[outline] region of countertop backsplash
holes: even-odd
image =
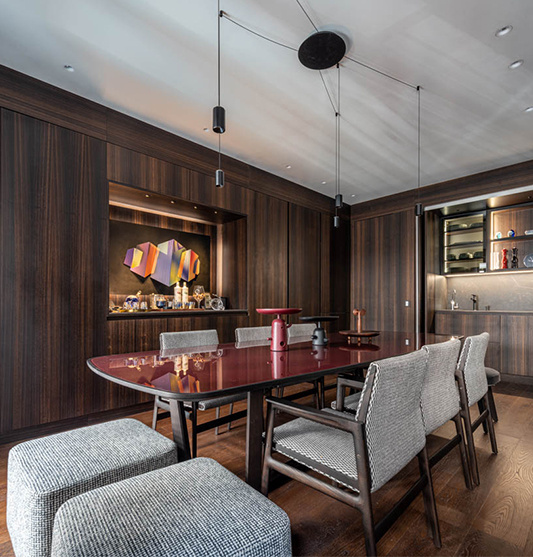
[[[458,277],[447,277],[447,289],[446,308],[439,309],[451,309],[450,303],[453,290],[457,291],[455,300],[459,305],[459,309],[472,309],[472,303],[470,299],[473,293],[478,296],[478,310],[485,310],[487,305],[492,310],[506,310],[533,311],[533,273],[518,273],[503,276],[500,274],[480,276]]]

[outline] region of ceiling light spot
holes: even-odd
[[[533,111],[533,106],[531,106],[525,109],[526,114],[527,113],[532,113]]]
[[[521,59],[515,61],[509,65],[509,69],[516,69],[520,67],[524,62],[525,61]]]
[[[503,27],[496,31],[495,36],[498,37],[502,37],[508,34],[513,30],[513,26],[509,25]]]
[[[151,197],[147,194],[144,196],[147,198]]]
[[[171,204],[175,204],[175,201],[173,200],[171,200]]]
[[[352,199],[353,198],[357,196],[354,194],[351,195]]]
[[[205,132],[209,132],[210,130],[208,127],[204,127],[203,130]]]
[[[196,206],[194,206],[194,209],[198,209],[198,207]]]
[[[65,70],[69,72],[73,72],[75,71],[74,67],[73,67],[70,65],[65,65],[63,66]]]
[[[218,214],[218,211],[214,211],[215,214]]]
[[[286,165],[287,170],[288,169],[291,169],[293,167],[290,165]]]
[[[321,183],[322,185],[326,185],[327,182],[326,181],[322,181]]]

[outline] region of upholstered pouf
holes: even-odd
[[[123,419],[70,431],[22,443],[10,450],[8,462],[7,524],[16,557],[47,557],[50,553],[54,518],[59,507],[69,499],[96,488],[177,463],[176,445],[172,442],[135,419]]]
[[[291,555],[290,521],[285,512],[272,502],[213,460],[204,458],[191,460],[112,484],[75,497],[63,504],[57,513],[53,531],[52,557],[185,557],[218,556],[253,557],[276,556],[283,557]]]

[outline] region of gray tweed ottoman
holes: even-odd
[[[50,555],[54,518],[59,507],[68,499],[102,486],[177,463],[176,445],[172,442],[135,419],[123,419],[70,431],[22,443],[10,450],[8,461],[7,510],[6,521],[16,557],[46,557]]]
[[[291,538],[289,518],[283,510],[212,459],[198,458],[106,486],[75,497],[63,504],[56,515],[53,534],[52,557],[191,557],[210,556],[261,557],[274,556],[285,557],[291,555]]]

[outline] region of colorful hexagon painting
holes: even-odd
[[[200,258],[193,250],[188,250],[176,240],[172,239],[157,246],[149,242],[143,243],[127,250],[123,264],[129,267],[131,271],[145,278],[151,275],[152,279],[167,286],[171,286],[182,280],[189,282],[195,278],[200,272]]]

